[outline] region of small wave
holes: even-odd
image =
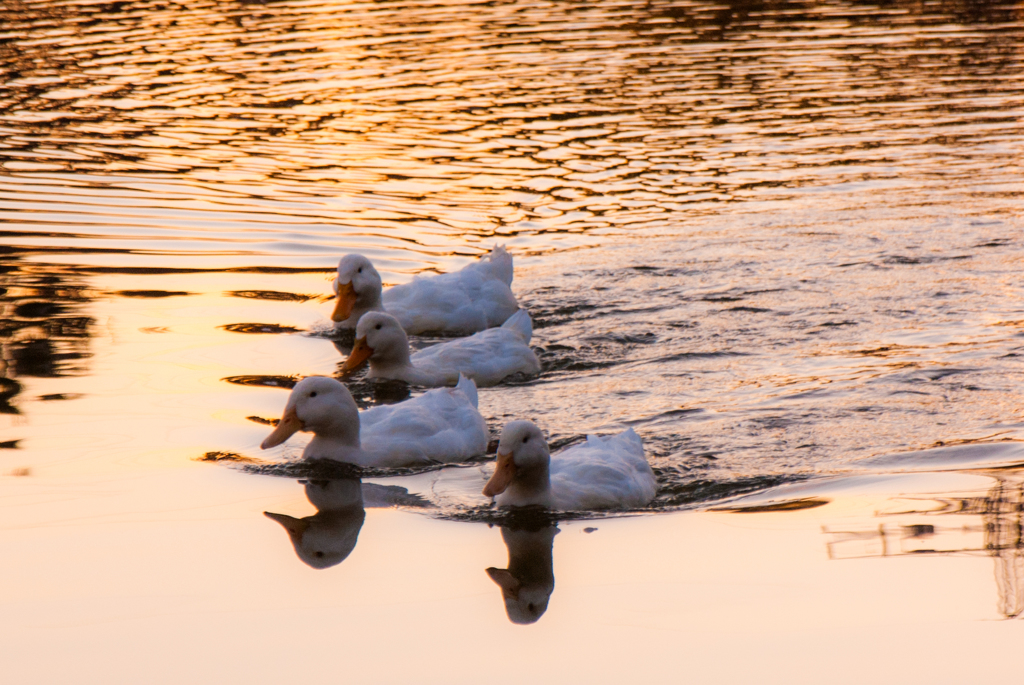
[[[235,324],[228,324],[217,327],[230,332],[249,334],[287,334],[301,332],[301,329],[289,326],[285,326],[278,324],[248,323],[239,323]]]
[[[479,457],[457,464],[432,463],[418,466],[395,468],[363,467],[353,464],[327,459],[301,459],[279,462],[267,462],[253,459],[241,460],[246,471],[254,474],[299,479],[378,478],[411,476],[448,469],[454,469],[475,467],[486,461],[487,457]]]
[[[686,508],[694,508],[730,498],[763,490],[785,484],[798,482],[808,479],[807,475],[770,475],[722,480],[708,479],[695,479],[682,476],[677,469],[652,467],[659,482],[659,490],[655,499],[648,507],[653,511]]]
[[[894,472],[917,471],[936,471],[982,469],[1015,469],[1024,467],[1024,441],[1014,438],[995,436],[988,436],[979,438],[939,442],[929,449],[900,452],[867,458],[858,462],[858,466],[869,469]]]
[[[292,389],[300,379],[296,376],[262,375],[241,375],[221,378],[221,380],[232,384],[248,386],[270,387],[286,389]]]
[[[628,515],[635,512],[620,510],[605,512],[554,512],[538,507],[524,507],[513,509],[504,509],[491,506],[463,507],[442,509],[434,513],[434,518],[450,521],[474,523],[484,523],[490,525],[529,530],[534,530],[557,525],[560,521],[585,520]]]
[[[342,354],[347,354],[354,345],[355,339],[355,333],[354,329],[338,328],[334,326],[333,322],[326,320],[313,324],[305,333],[311,337],[321,338],[331,340],[339,349]]]
[[[36,399],[40,401],[62,401],[80,399],[86,395],[83,393],[50,393],[52,394],[39,395]]]
[[[675,361],[722,358],[732,357],[747,356],[745,352],[724,351],[720,351],[694,352],[683,352],[641,360],[636,360],[636,363],[663,363]]]
[[[739,312],[760,313],[764,313],[772,311],[772,310],[766,308],[747,306],[738,306],[734,307],[728,308],[722,311],[731,312]]]
[[[382,379],[369,379],[363,378],[355,380],[344,378],[340,378],[349,390],[357,404],[362,409],[383,404],[394,404],[408,399],[413,395],[412,390],[408,383],[400,380]],[[422,394],[422,390],[416,394]]]
[[[321,295],[303,294],[277,291],[263,290],[242,290],[238,291],[229,291],[224,294],[233,297],[274,301],[279,301],[302,302],[321,298]]]
[[[219,462],[242,463],[265,463],[260,460],[233,452],[225,451],[212,451],[207,452],[200,456],[194,458],[194,461],[221,463]]]
[[[831,500],[820,497],[806,497],[783,501],[745,506],[730,506],[714,507],[711,511],[735,513],[754,513],[785,512],[816,508],[828,504]]]
[[[131,298],[161,298],[187,296],[195,295],[193,293],[186,291],[145,290],[119,290],[112,293],[117,296]]]
[[[883,258],[882,263],[889,265],[926,265],[944,261],[951,261],[971,259],[972,255],[951,255],[919,256],[915,257],[902,255],[893,255]]]

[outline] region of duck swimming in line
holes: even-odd
[[[485,496],[494,498],[500,507],[539,506],[554,510],[587,510],[642,507],[653,499],[657,490],[656,479],[644,455],[641,438],[631,429],[610,437],[588,436],[587,441],[551,456],[546,440],[538,427],[530,421],[514,421],[505,425],[500,438],[495,471],[482,490]]]
[[[485,330],[468,337],[444,342],[410,354],[408,339],[399,322],[391,315],[381,312],[369,312],[362,317],[356,330],[356,343],[341,370],[351,373],[369,359],[370,367],[368,377],[402,380],[411,384],[432,387],[455,384],[461,373],[482,387],[495,385],[507,376],[517,373],[532,375],[539,373],[541,364],[528,344],[532,334],[532,323],[526,310],[519,310],[500,327]]]
[[[456,272],[430,276],[417,276],[411,282],[393,287],[383,292],[381,277],[368,258],[358,254],[348,254],[340,260],[333,285],[337,300],[331,317],[337,328],[355,328],[361,317],[369,311],[387,312],[394,316],[408,334],[415,335],[430,332],[462,336],[500,325],[518,310],[518,303],[510,288],[513,278],[513,259],[503,246],[496,246],[488,255]]]
[[[360,413],[348,389],[335,378],[312,376],[302,380],[293,388],[282,418],[275,429],[260,445],[264,450],[281,444],[298,431],[312,432],[314,436],[303,451],[303,458],[337,460],[365,467],[398,467],[459,462],[486,453],[488,433],[485,421],[477,409],[478,396],[473,380],[462,377],[454,388],[441,388],[393,405],[381,405]]]

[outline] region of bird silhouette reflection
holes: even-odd
[[[504,525],[501,529],[502,538],[508,550],[509,559],[506,570],[492,567],[486,569],[487,574],[500,588],[509,620],[513,623],[523,625],[535,623],[546,611],[555,583],[553,571],[553,538],[559,531],[555,524],[531,528],[518,528]]]
[[[300,518],[284,514],[264,512],[265,516],[279,523],[286,531],[300,560],[315,569],[325,569],[339,564],[349,557],[356,545],[365,517],[365,508],[398,506],[427,507],[429,503],[402,487],[363,483],[357,478],[337,478],[339,479],[298,481],[304,485],[307,499],[317,510],[316,514]]]

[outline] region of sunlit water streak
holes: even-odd
[[[427,269],[455,269],[494,242],[507,242],[518,254],[517,293],[533,315],[544,372],[539,379],[482,392],[481,405],[493,429],[528,412],[557,440],[633,426],[643,435],[663,485],[660,505],[688,504],[791,478],[840,469],[861,457],[949,441],[1018,435],[1021,338],[1019,204],[1022,140],[1021,17],[1017,8],[988,4],[736,3],[722,4],[615,3],[81,3],[18,2],[4,9],[0,130],[0,220],[4,221],[5,411],[28,413],[23,387],[38,378],[96,374],[88,361],[113,323],[102,302],[122,296],[171,305],[180,297],[218,296],[215,328],[230,334],[278,334],[281,350],[325,347],[317,359],[288,368],[262,369],[258,341],[240,343],[236,377],[336,372],[327,341],[303,341],[297,331],[322,332],[329,271],[340,253],[357,249],[373,257],[390,283]],[[185,274],[226,272],[230,286],[213,291]],[[248,274],[279,274],[277,290],[256,290]],[[290,303],[272,310],[239,306],[238,299]],[[136,275],[131,289],[110,286],[117,274]],[[31,424],[11,438],[30,444]],[[220,438],[210,450],[243,448]]]

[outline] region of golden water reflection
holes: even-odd
[[[24,256],[13,250],[0,257],[0,414],[18,415],[23,412],[17,397],[23,392],[26,378],[55,378],[87,374],[92,353],[90,342],[96,323],[89,306],[96,295],[84,278],[70,270],[57,268],[41,268],[25,261]],[[34,399],[45,401],[73,399],[74,393],[49,393]]]
[[[192,461],[214,449],[254,456],[266,431],[247,417],[277,415],[288,378],[336,372],[338,354],[323,334],[330,274],[345,250],[368,253],[391,284],[427,270],[451,270],[506,240],[517,257],[516,292],[534,317],[544,374],[530,382],[480,391],[480,407],[493,429],[527,412],[560,440],[635,426],[660,477],[659,509],[693,506],[793,479],[839,472],[867,456],[1021,433],[1021,145],[1021,8],[992,2],[661,2],[235,2],[213,2],[18,2],[5,4],[0,52],[0,325],[3,521],[3,637],[14,681],[82,679],[80,663],[100,663],[96,680],[130,682],[159,662],[175,682],[295,677],[293,653],[253,649],[254,624],[267,644],[292,644],[298,633],[313,654],[350,649],[355,680],[372,680],[380,663],[394,663],[402,683],[426,678],[422,660],[446,656],[443,682],[471,682],[513,650],[536,649],[543,667],[575,667],[583,680],[679,678],[679,649],[697,680],[752,682],[771,670],[811,683],[854,654],[884,655],[903,683],[922,679],[921,666],[906,655],[971,653],[971,679],[1019,643],[1011,623],[987,626],[987,558],[995,558],[1001,616],[1020,615],[1019,487],[1013,474],[993,473],[989,493],[940,496],[922,486],[918,508],[843,518],[844,499],[829,492],[785,513],[676,513],[590,523],[563,522],[555,559],[552,529],[500,531],[403,512],[371,510],[368,489],[326,481],[303,483],[313,509],[295,506],[292,483]],[[920,557],[919,564],[827,562],[817,516],[826,521],[834,555]],[[673,658],[614,663],[624,644]],[[305,667],[336,675],[337,660],[314,660]],[[445,644],[430,640],[440,617],[448,619]],[[506,621],[537,618],[526,632]],[[875,470],[900,470],[899,457]]]
[[[826,546],[830,560],[915,555],[982,555],[992,557],[1000,613],[1009,618],[1017,618],[1024,610],[1024,506],[1024,470],[979,471],[993,480],[992,488],[980,495],[909,498],[895,502],[892,510],[879,512],[880,523],[875,528],[850,530],[831,525],[822,527],[828,539]]]
[[[673,2],[462,3],[228,2],[183,5],[143,2],[16,3],[4,9],[0,94],[0,219],[33,244],[76,246],[104,240],[137,250],[308,257],[346,242],[375,257],[403,247],[427,258],[394,257],[383,268],[406,275],[455,252],[476,255],[481,241],[501,235],[544,250],[596,244],[599,234],[666,228],[693,217],[719,214],[725,205],[790,201],[806,190],[836,187],[904,188],[912,204],[950,204],[950,188],[998,201],[1019,186],[1020,45],[1024,31],[1020,8],[992,1],[892,2]]]

